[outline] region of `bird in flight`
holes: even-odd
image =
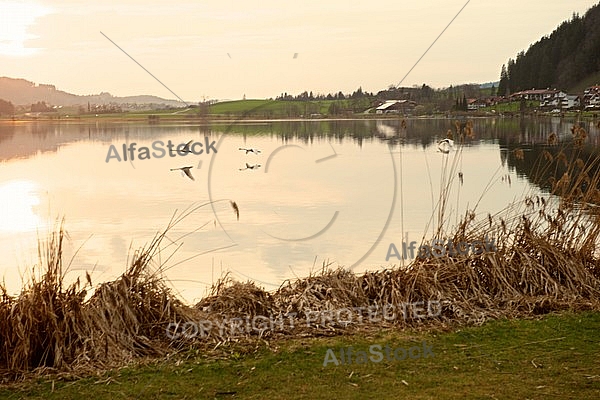
[[[250,152],[257,154],[261,153],[261,151],[257,149],[251,148],[239,148],[239,150],[245,151],[247,155]]]
[[[180,170],[188,177],[192,180],[194,181],[195,179],[192,175],[191,171],[190,171],[193,166],[186,166],[188,167],[184,167],[178,168],[170,169],[171,171]]]
[[[191,149],[190,148],[191,143],[192,145],[193,140],[190,140],[190,141],[186,143],[182,149],[181,148],[180,152],[185,153],[192,153]]]
[[[251,165],[247,163],[246,162],[246,166],[245,168],[241,168],[238,170],[242,171],[240,170],[253,169],[257,169],[262,165],[258,164]]]
[[[449,153],[450,150],[453,149],[454,141],[451,139],[444,139],[439,142],[438,143],[438,150],[443,153],[445,154]]]
[[[236,214],[237,219],[239,222],[239,209],[237,203],[235,201],[231,201],[230,199],[230,203],[233,209],[235,214]]]

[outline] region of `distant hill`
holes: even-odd
[[[583,17],[573,13],[572,18],[564,22],[551,34],[542,38],[537,42],[530,46],[526,52],[522,51],[517,55],[516,59],[509,59],[508,64],[502,66],[498,94],[512,93],[533,88],[548,88],[553,87],[571,92],[581,91],[583,86],[599,83],[593,81],[600,71],[600,4],[594,6],[587,11]]]
[[[180,107],[185,105],[179,101],[165,99],[155,96],[148,95],[117,97],[105,92],[95,95],[88,95],[82,96],[69,93],[56,89],[55,85],[38,84],[22,79],[17,79],[6,77],[0,77],[0,98],[11,102],[16,105],[27,105],[43,101],[50,105],[63,106],[87,105],[88,102],[92,104],[104,104],[115,103],[120,105],[128,103],[165,105],[167,106]]]
[[[494,81],[496,82],[491,82],[483,83],[479,85],[479,88],[484,89],[488,89],[494,87],[498,87],[499,81]]]

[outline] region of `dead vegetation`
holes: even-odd
[[[19,296],[10,296],[3,285],[0,309],[0,366],[6,379],[13,380],[31,371],[71,372],[119,365],[145,357],[159,357],[184,349],[200,348],[208,351],[227,343],[249,343],[259,339],[268,341],[280,336],[332,335],[350,330],[433,326],[443,328],[458,324],[481,324],[487,319],[525,317],[566,309],[600,309],[600,265],[596,248],[600,231],[597,208],[600,176],[597,159],[586,163],[574,153],[570,160],[563,151],[561,156],[544,155],[539,176],[547,176],[548,170],[558,171],[557,163],[562,163],[561,178],[552,182],[552,195],[527,197],[496,214],[478,218],[474,211],[469,211],[448,238],[456,242],[470,242],[493,237],[498,251],[459,256],[417,259],[407,268],[386,269],[359,275],[342,268],[333,269],[324,265],[320,272],[302,279],[284,282],[278,290],[268,293],[251,282],[236,282],[225,276],[214,284],[210,294],[194,306],[185,304],[175,296],[165,282],[161,268],[153,268],[150,261],[166,247],[161,244],[169,230],[187,214],[178,217],[146,246],[135,253],[126,271],[117,279],[94,287],[90,279],[65,286],[62,249],[65,233],[62,222],[44,245],[40,244],[41,277],[25,284]],[[361,308],[393,306],[428,300],[440,301],[442,313],[431,318],[362,319],[362,323],[341,323],[336,319],[309,324],[307,319],[310,312],[332,312],[343,309],[359,314]],[[189,336],[170,337],[167,333],[169,326],[196,323],[209,320],[214,328]],[[293,315],[294,323],[246,329],[254,317],[283,320]],[[234,319],[239,322],[238,329],[218,329]],[[522,152],[515,151],[514,157],[518,163]],[[440,240],[444,230],[437,229]]]

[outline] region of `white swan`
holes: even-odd
[[[455,142],[451,139],[444,139],[439,142],[438,143],[438,150],[443,153],[445,154],[449,153],[449,151],[453,149],[454,143]]]
[[[177,168],[170,169],[171,171],[180,170],[193,181],[195,180],[193,176],[192,175],[191,171],[190,171],[193,166],[189,166],[185,167]]]

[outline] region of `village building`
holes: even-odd
[[[398,113],[410,113],[413,111],[417,104],[415,101],[407,100],[387,100],[382,104],[375,109],[377,114]]]
[[[522,99],[539,101],[547,106],[553,105],[551,103],[557,99],[560,99],[566,96],[567,94],[559,90],[555,89],[532,89],[514,93],[510,95],[510,100],[518,100]],[[556,104],[557,105],[559,104],[560,100],[558,100]]]
[[[480,109],[481,108],[487,107],[489,104],[488,100],[484,99],[480,99],[472,98],[471,99],[467,99],[467,110],[470,111],[476,111]]]
[[[560,107],[564,110],[579,109],[581,104],[580,100],[580,96],[574,95],[567,95],[561,99]]]
[[[596,110],[600,109],[600,85],[596,85],[590,87],[585,90],[583,95],[583,99],[582,99],[585,110]]]

